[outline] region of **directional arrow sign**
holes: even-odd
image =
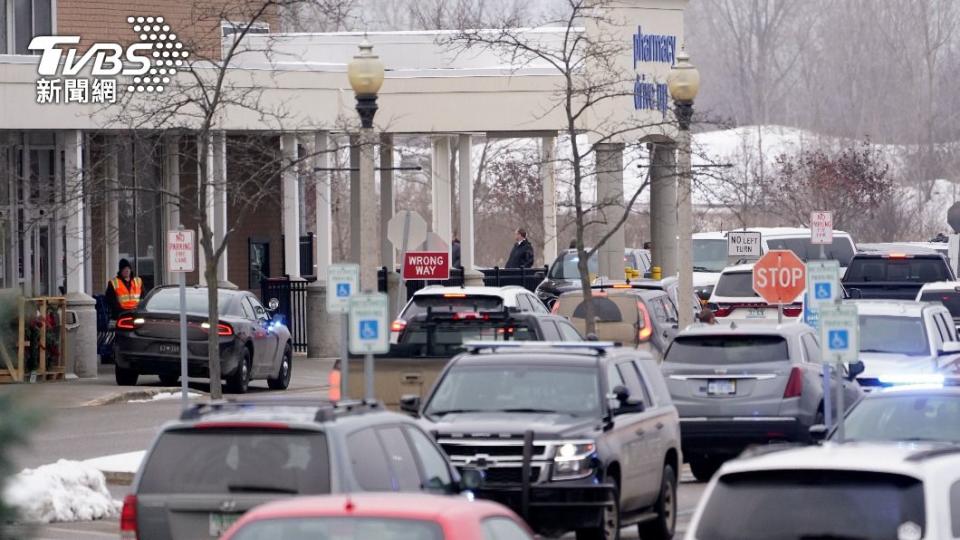
[[[821,350],[826,361],[833,360],[840,363],[847,363],[856,362],[859,357],[859,323],[857,307],[852,304],[824,306],[819,312],[820,324],[820,336]]]
[[[349,343],[349,351],[354,354],[381,354],[389,352],[388,301],[387,295],[382,293],[366,293],[352,296],[350,300],[349,323],[350,330]]]

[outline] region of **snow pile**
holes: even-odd
[[[145,455],[146,451],[136,451],[127,453],[110,455],[86,460],[81,463],[85,466],[94,468],[99,471],[119,473],[136,473],[139,469],[141,463]]]
[[[146,399],[129,400],[128,403],[144,403],[162,400],[180,399],[182,395],[178,390],[177,392],[163,392],[152,395],[150,398]],[[188,399],[194,399],[202,396],[203,395],[195,392],[188,392]]]
[[[61,459],[57,462],[34,469],[26,469],[9,480],[4,491],[4,498],[19,510],[19,519],[24,522],[40,523],[86,521],[117,517],[122,506],[121,502],[113,499],[106,486],[104,474],[95,468],[80,462]]]

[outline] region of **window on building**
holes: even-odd
[[[265,34],[270,32],[269,25],[267,22],[258,21],[258,22],[249,23],[233,21],[222,21],[221,24],[222,36],[226,37],[243,32],[243,30],[247,25],[251,26],[247,33],[250,34]]]
[[[37,54],[27,48],[33,37],[40,35],[49,35],[53,33],[53,19],[52,0],[0,0],[0,54]]]

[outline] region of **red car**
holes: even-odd
[[[442,496],[409,493],[383,494],[366,493],[360,494],[297,498],[262,505],[247,513],[225,533],[221,540],[484,540],[532,540],[533,536],[528,527],[510,510],[496,503],[455,496]]]

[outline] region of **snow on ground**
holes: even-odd
[[[176,392],[163,392],[153,395],[147,399],[129,400],[128,403],[144,403],[162,400],[181,399],[181,391]],[[202,394],[193,392],[188,392],[188,398],[191,399],[197,398],[202,396]]]
[[[146,451],[137,451],[133,452],[110,455],[86,460],[82,462],[84,466],[92,467],[100,471],[122,473],[137,473]]]
[[[86,521],[117,517],[122,506],[121,502],[113,499],[107,488],[104,474],[94,467],[78,461],[61,460],[35,469],[26,469],[11,478],[4,489],[4,498],[19,510],[19,520],[23,522],[40,523]]]

